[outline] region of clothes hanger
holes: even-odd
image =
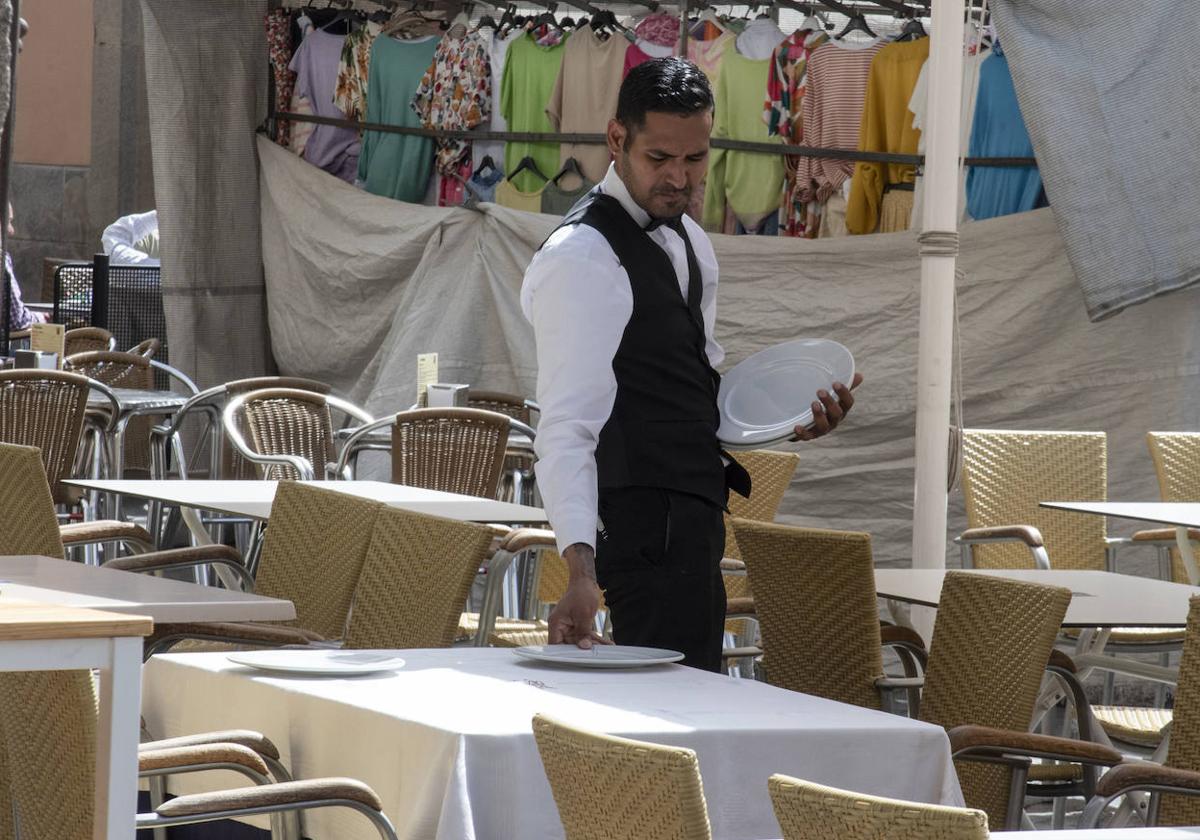
[[[916,40],[920,38],[927,37],[927,33],[919,18],[913,17],[906,22],[900,34],[895,40],[902,42]]]
[[[481,160],[478,167],[474,171],[471,177],[479,177],[488,170],[494,172],[499,171],[493,159],[490,155],[485,155]]]
[[[854,31],[861,31],[873,38],[878,38],[875,32],[871,30],[864,15],[860,12],[855,12],[850,18],[846,26],[841,32],[834,36],[837,40],[844,39],[846,35]]]
[[[550,179],[550,183],[558,186],[559,181],[565,176],[569,174],[574,174],[586,183],[587,179],[582,170],[578,161],[573,157],[569,157],[557,174]]]
[[[525,156],[517,165],[512,172],[507,175],[506,179],[511,183],[520,172],[527,170],[538,177],[544,182],[551,180],[541,172],[533,158],[530,156]]]

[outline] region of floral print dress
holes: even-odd
[[[293,51],[290,34],[291,17],[289,11],[281,9],[266,13],[264,22],[273,76],[276,110],[289,110],[297,75],[289,69]],[[291,123],[285,120],[277,120],[274,140],[283,147],[289,147]]]
[[[411,104],[424,127],[451,130],[470,130],[486,121],[490,115],[492,99],[492,84],[489,40],[476,32],[461,38],[446,37],[437,46],[433,59],[421,80]],[[445,177],[456,173],[464,157],[470,157],[470,140],[439,139],[436,160],[437,171]]]

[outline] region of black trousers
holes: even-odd
[[[599,512],[602,530],[598,533],[596,555],[597,578],[611,616],[614,641],[618,644],[667,648],[685,653],[685,664],[710,671],[720,671],[726,600],[719,564],[724,551],[725,531],[722,509],[701,497],[657,488],[633,487],[599,491]]]

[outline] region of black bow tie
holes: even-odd
[[[660,227],[665,226],[674,230],[682,235],[683,231],[682,215],[678,216],[661,218],[654,218],[644,227],[644,231],[648,233],[653,231]]]

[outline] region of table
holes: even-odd
[[[70,607],[100,609],[113,613],[130,613],[148,616],[156,623],[174,623],[248,621],[285,621],[295,618],[294,606],[288,601],[136,573],[91,566],[55,558],[34,556],[0,556],[0,593],[6,601],[9,597],[31,602],[57,604]]]
[[[138,777],[137,747],[139,740],[141,638],[152,632],[152,621],[147,617],[5,599],[0,604],[0,671],[69,670],[91,668],[100,669],[98,684],[99,716],[97,733],[94,839],[99,840],[134,840]]]
[[[1166,827],[1152,828],[1138,827],[1140,828],[1108,829],[1005,832],[992,836],[1005,840],[1200,840],[1200,827]]]
[[[344,774],[373,786],[401,837],[446,840],[502,840],[563,837],[531,731],[531,718],[536,711],[582,727],[697,750],[716,840],[756,840],[780,835],[767,792],[767,779],[774,771],[880,795],[945,804],[962,804],[945,731],[926,723],[676,665],[610,672],[555,668],[522,662],[506,649],[397,650],[406,667],[392,673],[347,679],[320,679],[272,676],[231,664],[222,653],[156,655],[145,668],[143,713],[154,738],[235,726],[261,730],[273,740],[298,778]],[[307,833],[315,837],[370,838],[368,827],[352,816],[330,809],[306,814]],[[218,783],[196,774],[172,779],[172,793],[203,791]]]
[[[1165,525],[1174,526],[1177,546],[1191,582],[1200,585],[1200,569],[1188,536],[1188,528],[1200,528],[1200,503],[1132,502],[1044,502],[1040,505],[1047,508],[1093,515],[1099,515]]]

